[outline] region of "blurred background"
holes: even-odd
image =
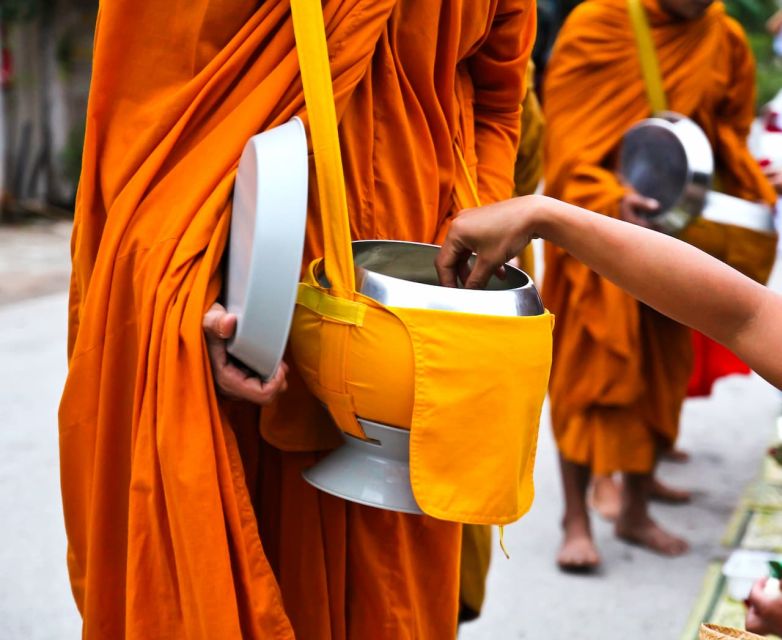
[[[97,0],[1,0],[0,5],[0,41],[2,49],[2,107],[0,111],[0,161],[0,192],[2,196],[2,220],[6,222],[20,221],[28,214],[69,215],[73,206],[80,168],[91,67],[92,44],[98,4]]]
[[[56,413],[66,369],[65,352],[70,230],[81,162],[98,0],[0,0],[0,413],[0,640],[79,638],[79,619],[70,594],[65,563],[65,541],[59,492]],[[681,445],[692,454],[689,465],[663,464],[665,478],[693,490],[696,499],[689,507],[659,507],[659,517],[693,542],[690,555],[669,561],[642,550],[616,544],[609,524],[596,523],[596,539],[604,554],[606,576],[568,577],[555,570],[554,559],[559,538],[561,500],[555,450],[546,417],[541,425],[541,440],[536,471],[537,499],[531,514],[505,531],[512,558],[507,562],[495,548],[485,611],[479,620],[462,627],[462,640],[486,638],[597,638],[615,640],[646,637],[694,640],[693,625],[707,617],[740,624],[744,606],[728,599],[720,570],[731,549],[746,545],[782,553],[782,477],[766,478],[765,448],[780,438],[775,425],[782,406],[779,393],[755,376],[729,378],[717,384],[712,398],[688,400],[683,413]],[[782,105],[767,106],[782,88],[782,35],[775,41],[768,22],[781,7],[776,0],[728,0],[727,9],[747,30],[757,61],[758,79],[756,145],[769,144],[782,156]],[[539,70],[543,68],[561,22],[575,3],[570,0],[539,0],[539,40],[534,53]],[[781,279],[778,267],[771,283],[779,289]]]
[[[97,0],[0,0],[0,45],[2,54],[0,121],[0,221],[19,222],[28,214],[68,216],[73,206],[79,174],[84,133],[84,120],[89,89],[92,46],[98,4]],[[768,103],[782,86],[782,59],[774,56],[772,49],[773,37],[765,25],[778,8],[777,0],[727,0],[728,12],[739,20],[747,31],[758,63],[758,106]],[[540,27],[536,55],[539,69],[550,50],[562,19],[576,3],[571,0],[539,0]]]

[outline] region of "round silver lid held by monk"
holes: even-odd
[[[524,272],[506,264],[506,279],[492,277],[486,291],[439,287],[434,262],[440,247],[421,243],[381,240],[352,242],[355,266],[356,286],[361,293],[389,307],[431,309],[497,316],[527,316],[543,314],[544,308],[534,283]],[[357,418],[369,440],[364,440],[342,433],[343,445],[302,473],[305,480],[321,490],[353,502],[384,509],[409,513],[422,513],[413,495],[409,474],[409,430]],[[329,286],[324,274],[320,273],[321,285]]]
[[[228,258],[226,293],[227,310],[238,318],[236,333],[228,346],[228,352],[266,379],[273,375],[280,363],[286,346],[296,299],[302,259],[307,210],[308,176],[308,157],[306,134],[302,122],[296,117],[289,122],[252,137],[246,144],[239,163],[234,191]]]
[[[710,190],[714,171],[714,160],[711,146],[703,130],[692,120],[676,113],[663,113],[658,116],[641,121],[630,128],[624,136],[621,147],[619,172],[623,181],[644,196],[656,199],[660,204],[660,211],[649,216],[654,228],[675,236],[697,217],[715,222],[748,228],[757,231],[770,233],[774,230],[773,213],[770,207],[763,203],[752,202]]]
[[[710,188],[714,169],[713,155],[709,141],[701,129],[691,120],[675,114],[660,114],[660,116],[644,120],[631,127],[624,136],[620,153],[620,174],[624,181],[644,196],[656,199],[660,204],[659,213],[651,216],[654,226],[667,233],[676,234],[686,227],[693,218],[701,214]]]

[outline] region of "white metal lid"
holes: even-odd
[[[752,202],[725,194],[717,192],[710,192],[707,197],[706,205],[702,213],[704,219],[719,223],[742,227],[761,232],[771,234],[775,231],[773,208],[769,205],[764,203]]]
[[[306,133],[302,121],[296,117],[286,123],[252,137],[245,146],[239,163],[235,185],[229,247],[226,299],[228,312],[237,315],[237,331],[228,346],[228,352],[265,379],[273,376],[282,359],[288,338],[299,283],[306,224],[308,184],[308,157]]]

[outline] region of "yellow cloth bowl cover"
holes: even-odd
[[[517,520],[530,508],[534,493],[533,472],[539,421],[551,364],[553,316],[497,317],[436,310],[389,308],[356,293],[353,302],[332,296],[315,281],[317,262],[310,266],[308,279],[302,284],[291,333],[292,355],[309,389],[326,405],[340,428],[353,436],[364,437],[355,416],[411,430],[410,447],[411,482],[415,497],[423,512],[442,519],[479,524],[504,524]]]

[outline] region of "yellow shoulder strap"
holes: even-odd
[[[351,298],[355,290],[355,281],[346,193],[338,134],[336,113],[322,10],[319,0],[290,0],[296,45],[300,66],[316,172],[324,238],[324,260],[326,273],[334,296]]]
[[[460,201],[464,204],[471,201],[473,207],[480,207],[481,203],[477,188],[471,175],[463,154],[458,144],[454,144],[454,149],[463,175],[468,188],[468,193],[459,193]],[[455,188],[458,192],[463,191],[462,184],[457,178],[455,181]]]
[[[647,94],[653,113],[658,113],[667,110],[667,101],[663,86],[659,64],[647,16],[641,0],[628,0],[629,13],[635,37]]]

